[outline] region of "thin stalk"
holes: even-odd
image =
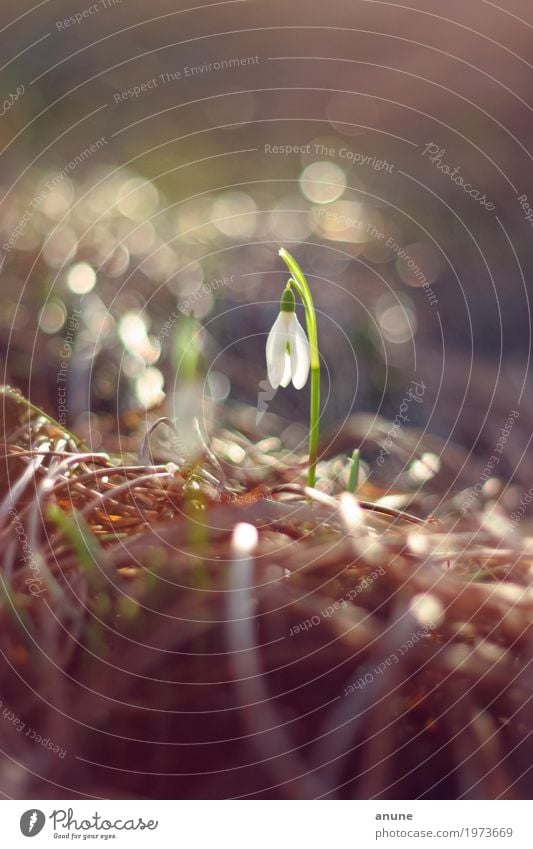
[[[289,282],[296,290],[302,301],[305,310],[307,331],[310,348],[310,362],[311,382],[310,407],[309,458],[308,485],[314,488],[316,480],[316,470],[319,434],[320,412],[320,360],[318,344],[317,324],[316,313],[310,288],[304,275],[295,259],[282,247],[278,253],[286,264],[292,276]]]
[[[360,453],[359,449],[354,449],[351,459],[351,465],[349,478],[348,485],[348,491],[351,493],[355,493],[358,485],[359,473],[360,457]]]

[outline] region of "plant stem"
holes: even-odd
[[[309,456],[308,485],[314,487],[316,480],[316,471],[320,416],[320,360],[318,344],[317,324],[316,313],[310,288],[306,279],[297,262],[285,249],[281,247],[279,254],[286,264],[292,276],[289,282],[297,291],[305,308],[307,332],[310,346],[310,360],[311,382],[310,409]]]
[[[360,457],[360,453],[359,449],[354,449],[351,459],[351,465],[349,478],[348,485],[348,491],[351,493],[355,493],[358,485],[359,471]]]

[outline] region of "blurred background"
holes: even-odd
[[[0,317],[2,378],[98,449],[117,443],[135,451],[147,415],[188,413],[197,404],[210,428],[225,415],[218,406],[250,405],[240,425],[261,436],[275,432],[296,448],[306,436],[307,390],[272,393],[266,382],[264,347],[286,277],[277,249],[285,245],[306,272],[316,300],[323,367],[323,419],[332,440],[353,412],[395,418],[414,380],[423,388],[420,401],[408,403],[409,424],[465,447],[484,467],[512,410],[519,412],[498,470],[522,488],[532,482],[533,470],[527,451],[533,430],[529,361],[531,330],[529,301],[533,207],[532,140],[533,11],[527,0],[498,2],[337,0],[329,4],[248,0],[192,4],[109,0],[29,3],[4,0],[0,12],[2,59],[0,252],[2,261]],[[183,388],[197,386],[195,401]]]

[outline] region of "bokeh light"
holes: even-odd
[[[75,294],[83,295],[89,292],[94,288],[96,281],[96,274],[92,266],[85,262],[81,262],[71,266],[67,273],[67,284],[70,290]]]
[[[247,193],[239,191],[230,191],[222,193],[214,202],[212,212],[213,220],[218,230],[225,235],[234,239],[249,238],[253,234],[256,225],[255,216],[257,209],[255,202]]]
[[[64,302],[57,300],[51,300],[41,309],[39,317],[39,326],[40,330],[47,334],[56,334],[63,326],[67,317],[67,312]]]
[[[314,203],[330,203],[341,197],[346,188],[346,176],[342,168],[333,162],[317,161],[305,167],[300,177],[300,188],[302,193],[306,198]]]

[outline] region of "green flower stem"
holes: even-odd
[[[358,486],[359,473],[360,457],[360,453],[359,449],[354,449],[351,459],[351,463],[349,479],[348,484],[348,491],[351,493],[355,493]]]
[[[320,360],[318,344],[317,324],[316,313],[310,288],[304,275],[295,259],[282,247],[278,253],[286,264],[292,276],[289,282],[297,291],[305,308],[307,332],[310,346],[310,361],[311,383],[310,408],[309,457],[308,486],[314,487],[316,480],[316,469],[319,434],[320,412]]]

